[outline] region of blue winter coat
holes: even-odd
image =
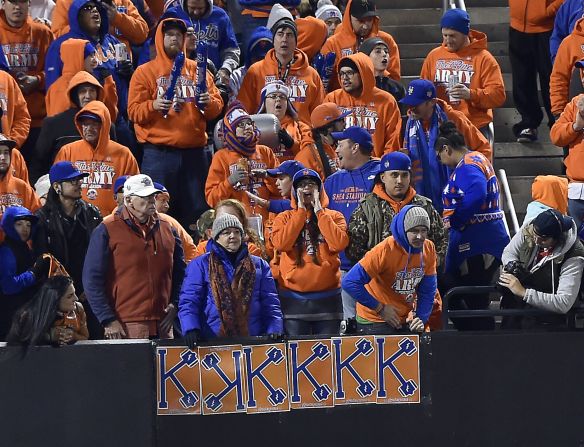
[[[221,326],[221,319],[211,289],[209,274],[209,260],[211,252],[218,255],[222,261],[229,283],[234,278],[235,269],[222,248],[210,240],[207,245],[208,252],[192,261],[188,266],[179,299],[179,317],[183,333],[197,328],[205,338],[214,338],[218,336]],[[283,319],[276,287],[269,264],[259,257],[250,255],[256,270],[256,276],[248,313],[248,331],[250,336],[256,336],[273,333],[283,333]],[[247,246],[237,256],[236,265],[248,254]]]
[[[554,61],[559,47],[563,39],[569,35],[573,30],[577,21],[583,17],[584,4],[584,0],[566,0],[560,7],[556,14],[554,21],[554,26],[552,34],[550,38],[550,52],[552,65]]]

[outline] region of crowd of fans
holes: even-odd
[[[419,79],[401,86],[399,45],[383,30],[374,0],[267,1],[263,0],[60,0],[54,1],[4,0],[0,13],[0,215],[0,340],[30,346],[43,343],[62,345],[85,339],[179,338],[194,347],[201,339],[250,335],[287,336],[339,334],[341,319],[360,334],[420,332],[441,328],[442,295],[454,286],[500,284],[504,292],[502,307],[537,307],[565,314],[579,297],[584,249],[577,235],[584,215],[583,179],[579,153],[583,151],[584,95],[571,99],[570,79],[584,72],[582,0],[546,0],[533,5],[524,0],[510,0],[510,47],[514,100],[522,120],[513,126],[518,142],[535,142],[543,116],[538,100],[537,75],[554,144],[565,147],[568,180],[552,176],[537,177],[524,227],[510,240],[499,201],[499,186],[493,167],[493,111],[507,100],[501,69],[487,47],[487,35],[472,28],[466,10],[448,9],[438,23],[444,40],[424,60]],[[487,309],[490,296],[473,295],[450,301],[453,309]],[[493,329],[493,318],[455,319],[458,329]],[[508,318],[502,323],[508,328],[553,324],[556,320]]]

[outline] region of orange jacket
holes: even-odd
[[[195,90],[197,65],[195,61],[186,58],[177,85],[174,98],[184,100],[178,112],[171,107],[166,119],[160,111],[154,110],[153,106],[154,100],[165,93],[174,61],[165,54],[163,42],[162,26],[158,26],[155,37],[156,55],[155,59],[138,67],[131,79],[128,98],[128,114],[130,119],[135,125],[136,136],[141,143],[147,142],[156,145],[165,145],[180,148],[204,147],[207,143],[207,136],[206,131],[207,121],[216,118],[223,108],[223,102],[219,92],[214,83],[211,73],[207,70],[207,90],[211,98],[210,102],[202,114],[195,104]]]
[[[0,220],[7,207],[16,205],[24,207],[28,209],[33,213],[38,210],[41,206],[38,198],[32,187],[27,183],[21,179],[17,178],[12,174],[12,170],[9,169],[4,178],[0,180]],[[4,241],[4,233],[0,228],[0,242]]]
[[[169,215],[164,213],[158,213],[158,218],[162,221],[168,222],[172,228],[174,228],[181,240],[184,253],[184,258],[186,263],[190,262],[193,259],[197,256],[196,253],[197,248],[192,238],[188,232],[184,228],[176,219]]]
[[[426,58],[422,67],[420,77],[434,82],[438,97],[448,102],[447,86],[450,74],[458,74],[460,81],[470,89],[470,99],[461,101],[452,107],[463,112],[478,129],[493,121],[493,115],[492,108],[503,106],[506,96],[500,65],[487,49],[487,35],[471,29],[469,36],[471,44],[454,53],[448,50],[444,44],[432,50]]]
[[[345,219],[341,213],[327,208],[328,199],[322,187],[320,199],[323,209],[316,214],[318,225],[322,238],[318,243],[317,256],[321,265],[315,264],[312,256],[307,253],[304,240],[302,243],[302,253],[303,265],[296,265],[297,242],[305,228],[305,223],[311,212],[298,208],[293,193],[291,203],[294,209],[278,214],[273,222],[271,238],[275,249],[280,252],[279,275],[278,281],[279,285],[293,291],[302,292],[314,292],[332,290],[340,287],[340,264],[339,253],[347,247],[349,240]]]
[[[294,145],[289,149],[282,144],[273,150],[279,164],[287,160],[294,159],[303,147],[312,143],[313,142],[311,129],[307,124],[301,121],[296,121],[287,114],[280,122],[282,128],[294,139]]]
[[[327,39],[328,33],[327,26],[325,21],[309,16],[308,17],[296,19],[297,31],[297,45],[298,49],[304,52],[308,57],[310,62],[321,49]]]
[[[27,104],[18,84],[14,78],[4,71],[0,70],[0,107],[3,111],[1,122],[2,133],[9,138],[15,140],[18,147],[22,147],[28,136],[31,123],[31,118],[27,108]]]
[[[564,38],[558,49],[550,78],[550,92],[551,110],[554,115],[560,114],[569,101],[569,89],[572,75],[575,63],[584,57],[584,19],[579,19],[576,24],[571,34]]]
[[[90,174],[89,177],[83,179],[82,190],[82,199],[97,207],[102,215],[107,216],[116,205],[112,191],[116,179],[122,175],[134,175],[139,173],[138,165],[134,157],[128,148],[110,140],[109,135],[111,120],[109,113],[105,105],[99,101],[91,101],[76,114],[75,123],[80,135],[83,135],[76,118],[83,112],[91,112],[101,117],[102,123],[97,147],[93,148],[88,142],[83,139],[63,146],[58,153],[55,159],[55,163],[63,160],[71,161],[79,171]]]
[[[560,7],[564,0],[509,0],[510,12],[510,26],[514,29],[526,33],[542,33],[552,30],[554,25],[554,18],[557,11]]]
[[[577,102],[582,98],[584,98],[584,94],[580,94],[572,99],[566,106],[562,113],[553,126],[550,131],[550,138],[553,144],[559,147],[569,146],[569,155],[564,159],[564,163],[567,169],[566,173],[570,181],[579,182],[584,182],[584,153],[583,132],[578,132],[574,131],[572,125],[575,121],[576,114],[578,113]]]
[[[316,171],[324,182],[326,178],[325,171],[323,165],[323,161],[313,140],[307,144],[303,144],[300,150],[294,158],[298,162],[302,163],[305,167]],[[338,157],[334,148],[327,144],[323,144],[324,151],[330,160],[331,168],[332,174],[338,170],[339,162]]]
[[[565,215],[568,211],[568,180],[561,177],[550,175],[539,175],[534,180],[532,184],[532,199],[549,207],[556,209]]]
[[[205,198],[210,207],[214,207],[222,200],[230,198],[238,200],[243,203],[249,216],[255,213],[262,216],[265,221],[268,217],[268,212],[265,208],[258,206],[253,207],[244,189],[236,189],[229,183],[228,178],[237,167],[238,161],[245,157],[237,152],[226,148],[216,151],[213,157],[205,186]],[[273,152],[269,147],[257,144],[255,153],[248,159],[249,169],[270,169],[276,167],[278,163]],[[280,198],[274,180],[266,178],[265,182],[259,181],[254,183],[254,193],[263,199]]]
[[[75,39],[71,38],[63,42],[60,48],[60,53],[63,64],[62,74],[48,89],[45,100],[46,106],[47,116],[52,116],[62,112],[72,107],[78,107],[75,101],[72,100],[71,93],[76,87],[83,83],[88,83],[93,85],[97,88],[98,94],[97,99],[105,103],[108,108],[112,122],[116,120],[118,111],[117,106],[118,98],[115,83],[111,75],[107,76],[104,81],[103,87],[91,73],[84,71],[84,54],[85,46],[89,41],[81,39]],[[66,91],[65,95],[62,93]]]
[[[18,178],[24,181],[28,184],[29,182],[29,178],[27,165],[22,154],[18,149],[14,148],[11,153],[11,162],[12,172],[13,176]]]
[[[341,58],[358,52],[358,39],[351,24],[350,7],[353,0],[349,0],[346,6],[342,22],[337,28],[334,35],[327,39],[321,50],[321,54],[325,55],[332,52],[336,54],[334,70],[335,75],[330,78],[329,91],[335,90],[341,86],[336,75],[338,71],[338,64]],[[400,81],[401,76],[400,55],[398,46],[392,36],[385,32],[380,30],[380,21],[379,17],[375,17],[373,21],[373,26],[371,32],[366,38],[377,37],[381,38],[388,44],[390,60],[388,68],[389,75],[392,79]]]
[[[307,54],[297,49],[294,54],[295,60],[290,69],[285,82],[291,88],[290,99],[297,111],[299,119],[310,125],[310,115],[313,109],[322,103],[324,96],[324,89],[320,77],[314,68],[310,67]],[[250,114],[256,113],[260,105],[261,90],[266,83],[279,79],[278,68],[278,62],[276,58],[274,49],[270,49],[266,55],[265,59],[254,64],[247,71],[238,94],[238,98]]]
[[[405,296],[394,289],[400,289],[399,283],[420,279],[426,275],[436,275],[436,252],[433,242],[428,239],[425,240],[422,253],[409,253],[400,246],[392,235],[370,250],[359,263],[371,278],[370,282],[365,286],[366,290],[382,304],[390,304],[396,311],[403,326],[408,315],[413,309],[413,304],[415,300],[415,296],[408,301]],[[356,312],[358,316],[372,322],[384,322],[377,313],[357,302]],[[435,303],[440,297],[436,290]],[[423,264],[423,272],[418,271]]]
[[[45,57],[48,47],[53,40],[53,36],[49,29],[43,24],[34,22],[29,16],[21,28],[14,28],[7,23],[4,11],[0,11],[0,39],[4,53],[8,60],[8,65],[13,75],[23,74],[31,76],[35,76],[39,79],[39,83],[34,91],[24,96],[32,119],[31,127],[40,127],[45,116],[44,99],[44,92],[45,76],[44,71]]]
[[[362,82],[362,90],[359,96],[354,96],[340,88],[326,95],[324,102],[334,102],[344,111],[349,110],[353,113],[345,118],[347,127],[357,125],[366,128],[372,134],[374,147],[373,156],[380,157],[385,153],[400,150],[400,134],[402,123],[399,107],[395,99],[391,94],[376,87],[373,66],[370,58],[361,52],[346,57],[356,63]]]
[[[131,57],[130,44],[139,45],[143,43],[148,36],[148,26],[146,22],[140,15],[137,9],[130,0],[112,0],[118,11],[113,20],[109,20],[110,28],[109,32],[126,45],[130,59]],[[56,37],[60,37],[70,31],[68,15],[69,8],[73,2],[72,0],[58,0],[53,11],[51,29]]]

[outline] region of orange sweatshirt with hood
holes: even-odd
[[[108,108],[112,122],[116,120],[118,111],[117,106],[118,98],[115,83],[111,75],[107,76],[104,81],[104,86],[102,86],[93,75],[84,69],[84,56],[85,46],[89,41],[82,39],[75,39],[71,38],[63,42],[60,49],[61,58],[63,62],[63,67],[62,74],[48,89],[45,99],[47,116],[52,116],[65,111],[72,107],[78,107],[75,101],[72,100],[71,93],[76,87],[83,83],[88,83],[93,85],[97,88],[98,94],[97,99],[105,103]],[[67,95],[62,95],[65,90]]]
[[[4,71],[0,70],[0,107],[3,111],[1,122],[2,133],[9,138],[17,142],[17,147],[22,147],[28,136],[31,124],[31,118],[28,110],[26,101],[15,79],[9,74]]]
[[[155,99],[164,95],[169,81],[174,60],[168,57],[164,49],[162,28],[160,24],[156,30],[155,40],[156,52],[156,58],[138,67],[131,79],[128,98],[128,113],[130,120],[134,122],[136,134],[139,142],[182,148],[204,147],[207,143],[207,136],[206,131],[207,121],[216,118],[222,110],[223,104],[220,93],[215,85],[210,71],[206,72],[207,90],[210,96],[210,101],[202,114],[197,107],[195,101],[195,91],[197,63],[186,57],[176,86],[174,99],[181,103],[178,113],[172,106],[166,118],[158,111],[154,110],[153,105]],[[161,23],[165,21],[174,19],[165,19]]]
[[[23,180],[28,184],[29,182],[29,178],[28,169],[26,163],[22,154],[18,149],[14,148],[11,153],[11,162],[12,174],[16,177]]]
[[[568,179],[552,175],[539,175],[534,180],[532,184],[532,199],[547,206],[555,209],[566,215],[568,211]]]
[[[329,200],[322,186],[320,192],[320,202],[323,209],[316,213],[318,225],[321,235],[316,253],[321,265],[315,264],[312,256],[307,253],[306,245],[303,241],[302,252],[303,266],[297,265],[296,259],[297,241],[299,237],[304,231],[306,221],[312,212],[298,208],[295,190],[292,189],[291,205],[293,209],[278,214],[273,222],[271,239],[275,249],[280,252],[278,284],[282,287],[298,292],[315,292],[331,290],[340,287],[340,262],[339,253],[347,247],[349,240],[345,219],[342,213],[327,208]]]
[[[575,121],[577,112],[579,113],[577,105],[578,101],[584,98],[584,94],[580,94],[572,99],[566,106],[563,111],[550,130],[550,138],[553,144],[559,147],[569,146],[569,151],[568,155],[564,160],[567,176],[571,182],[584,183],[584,143],[583,141],[584,133],[575,131],[572,126]]]
[[[7,207],[16,205],[24,207],[35,213],[41,206],[38,197],[31,186],[23,180],[14,176],[10,168],[3,179],[0,179],[0,220]],[[0,228],[0,242],[4,241],[4,233]]]
[[[14,28],[8,24],[4,11],[0,11],[0,41],[11,72],[13,76],[21,74],[38,77],[39,83],[35,90],[24,96],[32,119],[31,127],[40,127],[45,116],[44,93],[45,76],[44,72],[45,56],[49,46],[53,40],[53,36],[49,29],[43,24],[37,23],[29,16],[21,28]]]
[[[332,52],[336,54],[334,69],[334,75],[331,77],[329,85],[329,92],[339,88],[340,84],[337,77],[338,69],[338,64],[341,58],[357,53],[359,49],[358,38],[353,29],[351,22],[350,9],[353,0],[349,0],[346,6],[342,21],[335,31],[334,35],[327,39],[321,50],[321,54],[325,55]],[[401,70],[399,49],[395,41],[391,35],[385,32],[380,30],[380,20],[378,16],[373,19],[373,26],[371,32],[366,38],[362,39],[361,43],[368,38],[375,37],[380,37],[388,44],[390,61],[387,69],[391,78],[395,80],[399,81],[401,77]]]
[[[313,142],[311,129],[305,122],[295,120],[287,114],[286,114],[280,122],[282,128],[293,138],[294,142],[293,146],[289,149],[280,143],[278,148],[273,149],[275,155],[279,164],[287,160],[294,159],[303,147],[312,143]]]
[[[309,61],[312,61],[315,55],[320,52],[320,51],[327,39],[328,33],[327,25],[324,21],[314,17],[308,16],[309,17],[299,18],[295,20],[297,27],[297,45],[298,49],[304,52],[308,57]]]
[[[549,92],[550,91],[551,110],[554,115],[559,115],[569,101],[569,91],[571,79],[575,63],[584,58],[584,19],[581,19],[576,22],[574,29],[571,34],[564,38],[558,49],[550,78]]]
[[[312,141],[307,144],[303,144],[300,150],[293,159],[303,164],[304,167],[314,170],[318,173],[323,182],[326,178],[323,162],[312,136],[311,137]],[[331,167],[331,173],[336,172],[339,168],[339,160],[335,150],[332,146],[323,143],[323,150],[330,160],[329,164]]]
[[[462,111],[478,129],[493,121],[493,108],[502,106],[506,98],[504,82],[499,64],[487,49],[487,36],[482,32],[471,30],[469,34],[470,44],[456,52],[451,52],[444,44],[432,50],[425,59],[421,70],[420,77],[434,82],[438,97],[448,102],[448,94],[446,93],[449,77],[454,74],[458,75],[460,82],[470,89],[470,100],[461,100],[459,104],[451,104],[454,109]]]
[[[55,163],[61,161],[71,161],[79,171],[91,174],[82,180],[82,199],[98,208],[101,214],[105,216],[117,205],[112,192],[115,181],[120,175],[135,175],[139,173],[138,165],[135,158],[127,147],[110,140],[109,134],[111,126],[111,118],[105,105],[99,101],[91,101],[76,114],[75,121],[79,134],[83,135],[82,130],[78,122],[78,118],[81,113],[90,112],[101,117],[101,127],[98,142],[95,148],[84,139],[65,145],[60,150],[55,159]]]
[[[374,147],[372,155],[379,157],[388,152],[392,152],[400,149],[400,133],[402,122],[399,108],[395,99],[391,94],[376,87],[373,64],[368,56],[362,53],[358,53],[346,57],[357,66],[362,81],[362,89],[358,96],[346,92],[341,88],[329,93],[325,98],[325,102],[332,102],[336,104],[344,111],[352,111],[351,115],[345,117],[346,127],[359,126],[365,128],[372,134]]]
[[[285,80],[281,78],[290,88],[290,100],[297,111],[300,120],[310,125],[310,115],[313,109],[322,103],[325,91],[320,77],[314,68],[310,66],[307,54],[297,49],[294,53],[294,61]],[[248,70],[244,78],[238,95],[238,99],[249,113],[253,113],[259,109],[261,98],[261,91],[265,84],[280,79],[278,63],[274,49],[270,49],[264,60],[254,63]]]
[[[511,28],[524,33],[541,33],[549,31],[553,29],[555,15],[562,4],[564,0],[509,0],[510,14],[510,24]]]

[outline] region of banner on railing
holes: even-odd
[[[204,415],[234,413],[266,413],[354,404],[420,403],[419,340],[417,335],[395,336],[364,336],[336,337],[331,339],[299,340],[278,343],[246,346],[234,345],[199,347],[192,350],[185,347],[156,347],[157,379],[157,415]]]

